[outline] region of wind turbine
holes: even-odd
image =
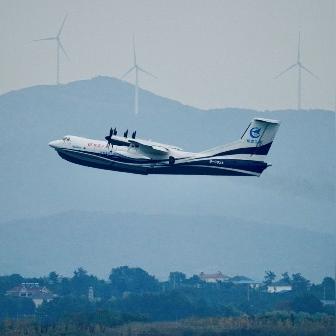
[[[145,70],[137,64],[136,56],[135,43],[135,38],[133,34],[133,66],[120,78],[123,79],[130,73],[134,70],[135,72],[135,81],[134,85],[135,89],[134,102],[134,107],[135,115],[139,114],[138,113],[138,101],[139,81],[139,72],[142,72],[154,78],[158,78],[146,70]]]
[[[298,98],[297,109],[301,111],[301,106],[302,88],[302,84],[301,86],[302,81],[301,76],[302,78],[302,70],[304,70],[312,76],[317,79],[320,79],[315,74],[304,66],[301,62],[301,43],[300,32],[299,34],[298,45],[297,62],[292,65],[283,71],[278,75],[274,78],[278,78],[287,72],[291,70],[296,67],[297,67],[298,71],[298,88],[297,86],[298,93],[297,91]]]
[[[56,36],[44,38],[36,40],[34,40],[34,42],[43,41],[47,41],[49,40],[56,41],[57,49],[57,85],[61,84],[60,83],[59,81],[60,69],[60,50],[62,50],[63,54],[68,58],[66,59],[70,60],[68,55],[65,50],[63,45],[61,42],[60,38],[65,22],[67,18],[67,15],[66,15],[58,32]]]

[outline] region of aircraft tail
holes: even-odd
[[[280,125],[279,121],[267,119],[259,118],[254,118],[251,122],[248,127],[243,134],[240,141],[241,145],[239,146],[243,155],[244,150],[246,154],[257,155],[267,155],[269,151],[274,139]]]
[[[222,146],[217,147],[204,152],[203,153],[217,156],[238,155],[242,155],[255,156],[254,159],[259,160],[260,155],[261,158],[267,155],[269,151],[274,139],[280,125],[280,122],[276,120],[265,119],[261,118],[253,118],[249,125],[239,140],[230,144]]]

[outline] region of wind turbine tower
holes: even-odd
[[[67,15],[66,15],[58,32],[56,36],[49,37],[36,40],[34,40],[34,42],[43,41],[47,41],[49,40],[56,41],[57,53],[57,63],[56,82],[58,86],[60,83],[59,79],[60,77],[60,51],[62,50],[63,53],[67,58],[69,61],[69,57],[65,50],[60,38],[65,22],[67,18]]]
[[[278,78],[287,72],[297,67],[298,73],[297,96],[297,109],[301,111],[302,91],[302,70],[306,71],[308,73],[312,76],[317,79],[320,79],[316,75],[302,64],[301,59],[301,41],[300,34],[299,32],[298,46],[297,61],[279,74],[274,78]]]
[[[134,70],[135,72],[135,77],[134,90],[135,88],[134,95],[134,109],[135,115],[137,115],[139,111],[139,98],[138,100],[139,94],[139,72],[142,72],[154,78],[158,78],[157,77],[145,70],[137,64],[136,54],[135,43],[135,38],[133,35],[133,66],[120,78],[123,79],[130,73]]]

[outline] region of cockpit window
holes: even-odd
[[[64,136],[62,140],[65,141],[70,141],[70,137],[65,136],[65,138]]]

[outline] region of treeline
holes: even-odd
[[[103,325],[110,327],[120,325],[134,321],[174,321],[194,317],[225,317],[254,316],[274,311],[283,311],[297,313],[302,312],[312,314],[333,314],[333,306],[324,306],[320,300],[334,298],[335,284],[332,278],[326,277],[320,284],[314,284],[300,274],[294,274],[290,276],[286,273],[282,274],[278,282],[291,284],[293,290],[282,293],[269,293],[266,287],[275,282],[276,276],[272,271],[265,272],[264,282],[258,287],[252,288],[249,283],[234,282],[245,277],[236,277],[231,281],[212,283],[206,283],[197,276],[188,277],[182,272],[171,272],[167,281],[160,281],[140,268],[132,268],[123,266],[111,270],[108,280],[99,279],[82,268],[75,270],[72,277],[63,277],[52,271],[48,276],[37,278],[26,278],[16,274],[0,277],[0,320],[13,319],[30,316],[41,324],[50,325],[76,319],[86,323],[103,321]],[[37,283],[42,287],[47,288],[57,296],[50,302],[45,302],[36,309],[31,299],[10,297],[5,293],[10,289],[25,282]],[[91,287],[91,296],[88,294]]]

